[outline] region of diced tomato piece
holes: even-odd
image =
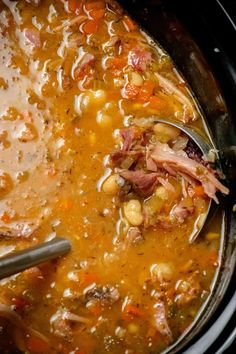
[[[68,0],[68,8],[69,12],[74,12],[74,13],[81,8],[81,1],[79,0]]]
[[[138,307],[131,304],[127,304],[124,309],[123,314],[123,318],[126,319],[132,318],[135,317],[142,317],[144,314],[142,310]]]
[[[43,339],[38,337],[30,336],[27,340],[27,348],[30,352],[31,353],[39,353],[41,354],[45,353],[49,353],[50,348],[48,343]]]
[[[95,9],[90,12],[90,16],[95,20],[98,20],[104,17],[105,12],[104,9]]]
[[[92,2],[86,3],[85,7],[87,11],[93,10],[104,9],[105,7],[105,2],[103,1],[94,1]]]
[[[85,78],[83,77],[85,77],[87,73],[87,69],[86,67],[82,69],[79,67],[77,68],[76,68],[74,72],[74,76],[75,80],[81,80]]]
[[[139,100],[142,102],[147,102],[153,94],[154,87],[155,87],[154,83],[150,80],[146,80],[143,84],[140,90],[139,96]]]
[[[81,278],[81,282],[82,284],[87,286],[88,285],[98,281],[98,275],[94,273],[86,273],[82,275]]]
[[[84,33],[89,34],[93,34],[97,32],[98,26],[98,21],[96,20],[89,20],[83,25],[83,29]]]
[[[133,99],[137,98],[140,92],[140,87],[133,85],[129,83],[127,83],[125,87],[124,93],[125,93],[126,98]]]
[[[130,31],[130,32],[135,30],[136,29],[136,25],[131,18],[127,15],[126,14],[123,18],[123,22],[127,30]]]

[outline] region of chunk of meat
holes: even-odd
[[[26,238],[32,235],[36,230],[39,226],[39,224],[37,221],[33,222],[27,221],[20,221],[16,222],[12,222],[7,225],[4,224],[0,222],[0,239],[1,237],[8,238]]]
[[[154,326],[159,333],[163,336],[168,344],[170,344],[173,340],[172,332],[171,331],[168,324],[166,316],[166,312],[164,304],[162,301],[158,301],[153,307],[154,310],[153,315],[153,322]]]
[[[26,28],[24,31],[24,35],[27,41],[35,48],[39,48],[41,47],[41,43],[40,34],[39,30],[33,27],[31,28]]]
[[[52,327],[53,333],[57,336],[68,339],[70,338],[72,334],[72,330],[69,322],[68,322],[64,316],[64,311],[59,310],[51,317],[50,322],[50,323]]]
[[[125,179],[133,184],[134,184],[135,188],[139,194],[147,196],[152,194],[157,183],[159,174],[157,173],[146,173],[142,170],[133,171],[127,170],[123,170],[125,171],[120,172],[120,176],[121,176]]]
[[[100,287],[96,287],[86,292],[86,301],[95,300],[96,300],[103,306],[109,306],[113,304],[119,300],[120,296],[119,292],[115,287],[108,285]]]
[[[209,164],[205,161],[203,160],[201,151],[200,150],[197,146],[193,141],[189,140],[185,149],[184,150],[189,158],[194,160],[199,163],[207,167]]]
[[[143,72],[145,71],[147,67],[151,62],[152,58],[151,53],[143,49],[137,47],[130,51],[128,58],[128,63],[136,70]]]
[[[73,313],[65,309],[66,310],[59,310],[51,317],[50,321],[54,334],[60,337],[66,338],[68,339],[71,337],[72,333],[71,323],[74,322],[80,323],[84,325],[90,324],[90,320],[86,317],[80,316]]]
[[[120,150],[119,150],[112,152],[110,155],[111,160],[116,167],[119,167],[127,169],[131,167],[134,164],[138,162],[138,160],[144,156],[144,152],[142,150],[126,151]]]
[[[157,142],[154,147],[150,155],[151,159],[156,163],[158,167],[161,167],[167,170],[166,166],[169,166],[174,172],[179,173],[183,173],[182,176],[186,175],[198,181],[203,185],[204,191],[209,197],[213,199],[218,203],[218,200],[215,194],[217,190],[218,190],[227,195],[229,192],[228,188],[221,184],[214,175],[214,174],[201,164],[189,158],[183,150],[175,151],[166,144],[164,144]]]
[[[184,201],[181,201],[179,204],[174,207],[172,211],[172,215],[181,223],[183,223],[187,217],[194,213],[194,207],[193,205],[189,206],[184,203]]]

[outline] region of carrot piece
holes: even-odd
[[[27,348],[30,352],[31,353],[40,353],[40,354],[44,353],[48,353],[50,349],[48,343],[44,340],[42,338],[30,336],[27,341]]]
[[[146,80],[143,84],[140,91],[139,95],[139,99],[141,102],[145,102],[149,101],[150,97],[153,95],[153,91],[155,86],[152,80]]]
[[[156,96],[151,96],[149,100],[149,104],[148,107],[154,109],[159,109],[161,110],[166,108],[166,102],[162,99]]]
[[[133,85],[129,83],[125,86],[125,96],[128,98],[133,99],[137,98],[140,92],[140,87]]]
[[[68,8],[69,12],[76,12],[79,8],[80,10],[81,5],[81,2],[78,0],[68,0]]]
[[[90,284],[98,281],[98,277],[97,274],[93,273],[85,273],[81,278],[81,282],[82,284],[87,286],[88,285]]]
[[[96,20],[89,20],[83,25],[83,29],[84,33],[88,34],[92,34],[96,33],[96,32],[98,28],[98,21]]]
[[[127,30],[130,31],[130,32],[135,30],[136,29],[136,25],[133,21],[128,15],[124,15],[123,20],[123,22]]]
[[[201,197],[205,196],[205,194],[204,189],[202,185],[198,185],[194,187],[194,192],[196,196]]]
[[[5,223],[9,223],[11,220],[11,218],[8,213],[4,211],[3,215],[1,216],[1,220]]]
[[[91,17],[95,20],[98,20],[104,17],[105,11],[104,9],[95,9],[90,12]]]
[[[90,2],[85,5],[85,7],[87,11],[91,10],[104,9],[105,7],[105,2],[103,1],[93,1],[95,2]]]
[[[135,306],[131,304],[127,304],[125,307],[124,312],[125,318],[130,317],[128,316],[133,317],[142,317],[144,315],[143,311],[136,306]]]

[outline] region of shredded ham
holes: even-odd
[[[151,53],[143,49],[141,49],[137,47],[131,51],[130,52],[128,58],[128,63],[136,70],[143,72],[145,71],[147,67],[150,63],[152,59]]]
[[[133,171],[127,170],[123,170],[125,171],[120,172],[120,176],[127,180],[135,185],[136,188],[139,193],[146,196],[152,194],[157,183],[158,178],[159,174],[157,173],[151,173],[147,174],[142,170]]]
[[[24,31],[24,35],[28,42],[35,48],[40,48],[41,46],[40,33],[38,29],[34,28],[26,28]]]
[[[163,336],[168,344],[170,344],[173,340],[172,332],[171,331],[167,322],[166,315],[165,307],[163,302],[162,301],[158,301],[153,307],[154,311],[153,318],[154,316],[154,326],[159,333]]]
[[[189,158],[184,151],[175,151],[166,144],[164,144],[157,142],[152,151],[150,156],[157,165],[159,167],[166,169],[165,166],[167,165],[177,173],[182,173],[183,178],[185,175],[198,181],[203,185],[204,191],[209,197],[213,199],[218,203],[218,200],[215,194],[217,190],[218,190],[227,195],[229,192],[228,188],[221,184],[214,175],[214,174],[201,164]]]
[[[180,203],[175,206],[171,212],[171,214],[179,221],[177,222],[183,223],[187,217],[191,215],[194,211],[194,206],[186,206],[182,200]]]
[[[172,193],[176,192],[175,191],[175,190],[174,186],[170,183],[169,182],[168,180],[163,178],[164,177],[158,177],[158,180],[160,184],[162,184],[163,187],[168,191]]]
[[[128,128],[130,129],[124,129],[121,131],[121,135],[124,141],[123,142],[122,151],[129,151],[132,145],[135,135],[134,129],[132,128]]]

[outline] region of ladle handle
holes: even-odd
[[[66,253],[71,249],[71,245],[69,241],[63,238],[58,237],[52,240],[30,248],[23,250],[17,252],[5,257],[0,258],[0,279],[7,277],[32,267],[48,261],[62,255]]]

